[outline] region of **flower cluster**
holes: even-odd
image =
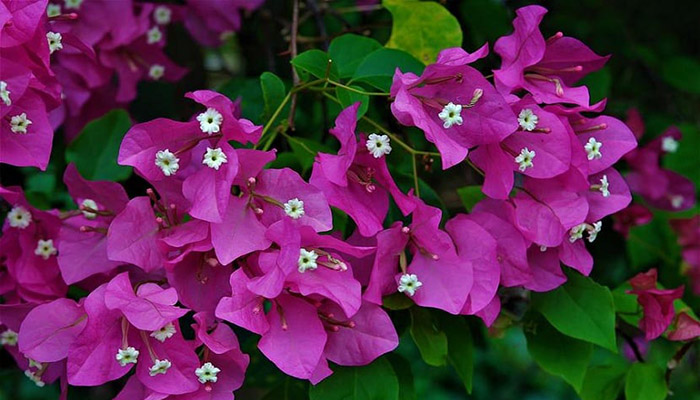
[[[637,146],[635,135],[622,121],[600,114],[606,102],[590,105],[587,87],[573,85],[587,73],[602,67],[608,57],[599,57],[578,40],[557,34],[546,40],[538,28],[546,10],[535,5],[518,10],[513,33],[498,40],[493,48],[503,61],[492,83],[469,64],[489,54],[487,44],[471,55],[460,48],[445,49],[421,76],[396,70],[391,89],[391,112],[402,125],[419,127],[439,151],[444,169],[466,161],[483,174],[485,196],[470,212],[447,219],[442,210],[399,188],[386,162],[393,150],[389,135],[357,131],[359,102],[340,111],[330,132],[340,150],[317,153],[308,182],[293,169],[269,167],[277,152],[257,150],[264,129],[241,117],[238,104],[216,91],[200,90],[186,94],[200,109],[186,122],[162,118],[132,126],[119,147],[118,164],[130,167],[151,186],[144,195],[130,198],[120,183],[84,180],[74,165],[67,166],[63,180],[78,209],[43,211],[30,206],[20,188],[0,188],[0,195],[10,206],[0,239],[0,340],[29,378],[39,386],[61,379],[64,385],[97,386],[132,373],[118,398],[228,398],[242,383],[250,357],[242,352],[232,325],[259,335],[258,349],[284,373],[316,384],[333,373],[328,362],[345,366],[365,365],[398,346],[398,334],[382,304],[386,296],[403,296],[418,306],[440,309],[454,315],[476,315],[490,326],[500,313],[499,287],[522,287],[535,291],[550,291],[567,281],[561,263],[588,276],[594,264],[584,242],[593,242],[602,228],[602,219],[627,207],[631,200],[629,188],[613,165]],[[173,6],[73,0],[60,5],[37,2],[36,25],[46,42],[42,72],[22,69],[3,87],[3,141],[46,128],[22,100],[36,98],[46,120],[46,100],[32,87],[55,71],[61,83],[66,117],[95,115],[86,108],[102,107],[97,95],[119,103],[133,100],[139,79],[178,78],[183,72],[164,57],[164,26],[178,15],[203,43],[214,43],[240,23],[238,14],[228,11],[256,7],[260,2],[226,1],[187,1],[190,13]],[[650,338],[661,334],[674,317],[668,304],[681,292],[657,290],[654,285],[632,283],[647,316],[642,327]],[[357,227],[348,238],[334,230],[332,206],[348,215]],[[24,12],[11,15],[22,34],[29,30]],[[67,293],[69,284],[88,293],[77,301]],[[392,203],[401,215],[385,226]],[[677,325],[696,326],[680,314]],[[181,329],[192,318],[192,336]],[[46,36],[38,25],[50,27],[55,35]],[[12,44],[21,54],[24,42]],[[48,68],[49,53],[57,60]]]

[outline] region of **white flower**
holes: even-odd
[[[36,360],[29,358],[27,358],[29,368],[32,368],[41,369],[42,367],[41,363],[36,361]]]
[[[546,252],[548,248],[547,246],[541,245],[540,247],[540,251],[542,252]]]
[[[68,9],[79,9],[84,0],[65,0],[65,7]]]
[[[371,154],[376,158],[380,158],[384,155],[388,155],[392,150],[389,137],[386,135],[380,135],[373,133],[369,135],[369,136],[366,142],[366,147]]]
[[[16,345],[18,341],[18,333],[10,329],[8,329],[1,333],[0,335],[0,345],[16,346]]]
[[[202,163],[207,165],[209,167],[214,169],[218,171],[220,166],[225,163],[227,163],[227,155],[223,152],[221,148],[216,148],[214,149],[207,147],[207,150],[204,156]]]
[[[533,166],[533,160],[536,154],[534,150],[530,150],[526,147],[521,150],[519,155],[514,158],[515,162],[519,164],[519,169],[522,173],[528,168]]]
[[[456,105],[451,102],[449,102],[438,115],[443,122],[443,127],[447,129],[454,125],[462,125],[463,121],[461,114],[462,105]]]
[[[11,121],[10,122],[11,126],[11,130],[13,133],[26,134],[28,126],[32,124],[32,121],[28,119],[26,113],[22,113],[11,117]]]
[[[217,382],[217,375],[221,370],[213,365],[211,362],[205,362],[201,367],[196,369],[195,373],[199,381],[203,384],[207,382]]]
[[[598,221],[598,222],[593,223],[593,225],[588,225],[586,229],[588,234],[588,241],[592,243],[597,238],[597,234],[601,231],[602,227],[602,221]]]
[[[125,366],[130,363],[136,364],[140,352],[133,347],[128,347],[125,349],[119,349],[117,354],[115,358],[121,366]]]
[[[0,100],[2,100],[6,106],[10,106],[12,103],[10,97],[11,92],[7,89],[7,83],[4,81],[0,81]]]
[[[96,211],[98,210],[98,206],[97,204],[94,200],[90,199],[84,199],[81,204],[83,207],[91,209]],[[90,211],[82,210],[82,212],[85,218],[90,219],[94,219],[98,216],[97,215],[96,213]]]
[[[405,292],[410,296],[413,296],[418,288],[422,287],[422,283],[420,282],[415,274],[403,274],[400,279],[400,283],[398,287],[398,291],[402,293]]]
[[[600,186],[599,191],[602,193],[603,197],[608,197],[610,196],[609,187],[609,183],[607,177],[607,175],[603,175],[603,176],[600,180]]]
[[[317,266],[316,260],[318,259],[318,255],[314,250],[308,251],[302,247],[300,250],[300,255],[298,261],[298,269],[300,273],[304,273],[307,270],[316,270]]]
[[[531,109],[526,109],[521,110],[518,117],[518,121],[523,130],[528,131],[533,131],[535,128],[539,120],[538,116],[533,113]]]
[[[166,359],[162,360],[160,360],[156,359],[153,366],[149,368],[149,374],[150,376],[154,376],[158,374],[165,374],[167,371],[171,366],[172,365],[170,361]]]
[[[154,20],[160,25],[164,25],[168,24],[171,20],[171,10],[168,6],[160,5],[155,8],[153,15]]]
[[[29,370],[25,370],[25,376],[26,376],[35,383],[37,387],[42,387],[46,384],[41,380],[42,379],[38,376],[33,372]]]
[[[54,246],[52,239],[45,240],[39,239],[37,243],[37,246],[35,250],[35,255],[40,256],[46,261],[49,257],[57,254],[57,250]]]
[[[164,76],[165,68],[164,66],[157,64],[155,64],[150,67],[149,72],[149,77],[153,79],[154,80],[158,80]]]
[[[204,133],[211,134],[220,132],[220,127],[223,121],[223,115],[216,110],[212,108],[207,108],[206,112],[200,113],[197,117],[197,119],[200,123],[200,128]]]
[[[61,9],[60,5],[56,4],[49,3],[46,10],[47,17],[51,18],[59,16],[61,13]]]
[[[586,228],[586,225],[587,224],[583,223],[571,228],[570,233],[569,242],[573,243],[577,240],[583,238],[583,234]]]
[[[149,44],[153,44],[161,41],[163,37],[163,35],[158,26],[153,27],[147,31],[147,43]]]
[[[30,224],[32,220],[32,216],[30,212],[21,206],[17,206],[12,208],[10,212],[7,214],[7,218],[9,221],[11,227],[15,228],[24,229]]]
[[[63,48],[62,41],[62,35],[59,33],[51,32],[47,32],[46,35],[47,40],[49,45],[50,53],[51,54],[52,54],[56,51],[60,50]]]
[[[298,219],[305,214],[304,207],[304,202],[298,198],[294,198],[287,201],[284,205],[284,210],[287,215],[294,219]]]
[[[682,207],[684,200],[683,196],[680,195],[670,196],[670,201],[673,208],[678,209]]]
[[[165,340],[173,336],[176,331],[175,326],[171,323],[169,323],[157,330],[152,332],[150,336],[156,339],[161,342],[165,342]]]
[[[585,145],[584,147],[587,153],[587,159],[589,160],[598,159],[602,157],[600,150],[602,146],[602,142],[598,142],[594,137],[591,137]]]
[[[162,170],[165,176],[169,176],[173,175],[178,171],[179,167],[179,159],[171,152],[167,149],[156,152],[155,165],[157,166]]]
[[[670,153],[674,153],[677,151],[679,146],[679,142],[672,137],[671,136],[667,136],[663,138],[662,143],[662,148],[665,152]]]

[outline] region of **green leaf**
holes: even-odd
[[[308,385],[306,382],[291,378],[292,377],[286,377],[281,383],[276,386],[261,399],[264,400],[304,400],[308,399]]]
[[[302,173],[305,173],[313,164],[316,154],[319,152],[333,153],[331,149],[317,141],[301,137],[287,136],[287,140],[302,167]]]
[[[637,296],[626,292],[632,288],[627,281],[620,286],[616,288],[612,291],[616,313],[624,321],[633,326],[637,326],[640,318],[641,318],[641,308],[637,300]]]
[[[571,337],[590,342],[606,348],[616,353],[617,351],[615,331],[615,312],[613,300],[610,290],[606,287],[598,284],[591,279],[574,272],[568,274],[569,278],[567,283],[552,291],[543,293],[533,293],[532,299],[534,308],[542,313],[549,322],[562,333]]]
[[[399,400],[399,381],[390,363],[384,357],[380,357],[370,364],[362,367],[336,367],[333,374],[315,386],[311,386],[309,393],[311,400]]]
[[[351,81],[362,82],[369,84],[385,92],[389,91],[396,68],[404,72],[412,72],[420,75],[424,69],[424,65],[410,54],[399,50],[382,48],[370,53],[360,64],[355,72]]]
[[[314,49],[303,52],[290,61],[297,70],[304,71],[318,78],[324,78],[328,77],[334,80],[339,79],[338,69],[334,62],[330,62],[330,69],[329,66],[330,57],[326,52]]]
[[[438,329],[432,318],[431,312],[427,309],[419,307],[413,307],[411,310],[411,320],[410,333],[424,361],[428,364],[434,366],[441,366],[446,364],[448,352],[448,344],[446,334]]]
[[[129,128],[131,124],[128,113],[120,108],[106,114],[102,117],[87,124],[78,137],[66,149],[65,157],[67,162],[73,162],[82,176],[89,180],[103,180],[116,181],[128,179],[132,172],[131,167],[121,166],[117,164],[118,153],[122,139]]]
[[[650,223],[644,225],[633,227],[630,231],[626,245],[627,254],[629,258],[631,266],[637,270],[641,270],[659,263],[663,263],[669,266],[676,266],[680,253],[680,248],[676,240],[676,236],[671,229],[667,219],[660,214],[655,213],[654,217]]]
[[[282,102],[286,94],[286,89],[282,80],[274,74],[269,72],[264,72],[260,77],[260,83],[264,104],[264,118],[267,120],[271,118],[273,114]]]
[[[624,379],[629,367],[628,365],[621,357],[617,357],[602,365],[597,365],[589,367],[587,371],[579,394],[582,400],[616,400],[624,385]]]
[[[266,122],[262,117],[264,113],[264,105],[263,96],[261,88],[260,80],[255,78],[248,78],[244,79],[238,78],[233,78],[218,87],[217,91],[225,95],[233,101],[240,97],[244,100],[241,103],[242,116],[252,121],[257,124],[262,124]]]
[[[625,384],[625,396],[627,400],[662,400],[666,398],[668,392],[665,380],[664,371],[661,367],[653,364],[639,363],[635,363],[628,372]]]
[[[674,153],[668,153],[663,156],[662,161],[664,166],[690,179],[696,186],[696,190],[700,189],[700,157],[698,157],[698,149],[700,149],[700,130],[697,125],[687,124],[683,124],[678,126],[683,135],[680,141],[678,150]]]
[[[414,380],[410,362],[404,357],[394,352],[386,354],[386,357],[391,364],[398,379],[399,387],[399,393],[398,400],[416,400]]]
[[[410,0],[383,0],[383,6],[389,10],[393,17],[392,32],[386,47],[403,50],[411,54],[426,65],[434,62],[439,52],[445,48],[462,46],[462,32],[458,21],[450,12],[437,2]]]
[[[382,298],[382,306],[390,310],[402,310],[410,308],[414,304],[412,300],[406,295],[402,293],[393,293],[393,294],[386,296]]]
[[[700,94],[700,62],[692,58],[684,56],[675,56],[664,60],[662,64],[662,77],[666,82],[677,89],[690,93]]]
[[[457,189],[457,192],[466,210],[471,212],[472,208],[481,200],[486,196],[483,193],[480,185],[471,185],[469,186],[465,186]]]
[[[337,66],[340,78],[348,78],[352,76],[362,61],[372,52],[383,47],[380,43],[373,39],[366,37],[353,34],[345,34],[332,40],[329,47],[328,52],[332,60]]]
[[[441,329],[445,332],[448,342],[448,360],[455,370],[461,379],[468,393],[472,392],[472,385],[474,365],[474,346],[471,331],[463,316],[455,316],[445,313],[441,313],[439,320]]]
[[[566,381],[578,392],[580,392],[592,353],[592,344],[561,334],[539,314],[533,313],[526,318],[524,333],[527,340],[527,347],[530,354],[537,364],[548,373],[562,377]]]
[[[366,112],[368,108],[369,104],[369,96],[364,94],[359,93],[340,87],[336,87],[336,95],[342,106],[344,108],[348,107],[357,102],[362,102],[358,110],[358,118],[361,118]],[[360,90],[365,90],[361,87],[356,85],[350,85],[350,87]]]

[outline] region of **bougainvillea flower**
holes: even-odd
[[[184,13],[184,22],[185,26],[198,42],[206,46],[213,47],[219,46],[228,35],[232,34],[240,29],[241,21],[240,13],[243,11],[252,11],[259,7],[264,0],[188,0],[185,7],[187,12]]]
[[[0,162],[18,166],[34,166],[43,170],[47,167],[52,147],[53,130],[48,119],[46,107],[40,96],[34,90],[30,89],[25,92],[23,96],[13,101],[12,106],[3,111],[4,115],[0,123]]]
[[[107,230],[114,217],[124,209],[129,200],[127,195],[122,186],[118,183],[106,181],[88,181],[81,177],[74,164],[69,164],[64,174],[64,181],[71,196],[80,209],[67,215],[61,226],[58,258],[58,262],[64,281],[69,284],[78,282],[94,274],[109,272],[122,263],[118,261],[110,261],[107,256]]]
[[[78,335],[82,332],[87,323],[83,307],[71,299],[59,298],[49,303],[41,304],[30,311],[23,321],[19,331],[19,350],[27,357],[39,362],[52,362],[59,361],[67,357],[69,349]]]
[[[458,65],[456,60],[470,61],[470,57],[454,58],[445,56],[439,58],[443,63],[438,62],[428,66],[420,77],[410,73],[395,72],[390,93],[395,98],[391,105],[392,112],[399,122],[408,126],[415,126],[423,130],[427,140],[435,144],[441,154],[443,170],[463,161],[470,147],[498,142],[516,130],[517,126],[516,118],[503,98],[483,76],[480,72],[465,64]]]
[[[626,178],[631,190],[642,195],[650,205],[656,208],[672,211],[681,211],[689,209],[693,207],[696,201],[695,194],[695,185],[687,178],[673,171],[659,168],[654,171],[633,171],[628,174]]]
[[[676,319],[675,326],[668,334],[668,339],[675,341],[685,341],[700,337],[700,322],[689,315],[687,312],[683,311],[678,314]]]
[[[190,252],[177,262],[165,264],[168,281],[177,292],[179,301],[185,306],[196,311],[205,311],[213,313],[220,299],[230,293],[230,287],[228,281],[232,271],[230,267],[219,264],[214,255],[207,252]]]
[[[521,88],[530,92],[538,103],[570,103],[588,107],[589,101],[589,94],[586,86],[570,87],[587,74],[603,67],[609,57],[602,57],[597,55],[581,42],[574,38],[566,37],[560,32],[545,40],[538,27],[547,10],[539,6],[527,6],[516,10],[517,17],[513,20],[514,32],[510,35],[502,37],[495,43],[494,51],[502,57],[502,67],[494,71],[494,79],[497,87],[504,95]]]
[[[340,141],[341,145],[337,155],[322,153],[317,155],[310,181],[311,184],[321,189],[331,205],[345,211],[356,223],[361,234],[365,236],[373,236],[382,229],[382,224],[389,207],[389,194],[405,215],[412,211],[413,204],[407,196],[397,187],[390,174],[384,157],[374,157],[366,149],[364,137],[360,135],[360,145],[358,149],[358,139],[355,134],[359,102],[342,111],[337,118],[335,127],[329,131]]]
[[[627,238],[630,229],[636,226],[644,225],[652,221],[653,215],[650,210],[640,204],[633,203],[626,208],[614,214],[613,217],[614,222],[613,229],[615,230]]]
[[[605,170],[592,175],[588,177],[591,187],[587,194],[587,199],[589,207],[589,211],[586,220],[591,221],[599,221],[604,217],[615,213],[627,207],[632,202],[632,197],[626,182],[622,176],[613,168],[609,168]]]
[[[216,317],[223,319],[258,334],[262,334],[269,329],[269,324],[265,316],[263,305],[264,298],[261,296],[250,291],[247,287],[250,280],[243,269],[238,269],[230,275],[231,297],[223,297],[220,301],[215,311]]]
[[[632,288],[629,293],[637,295],[637,299],[643,310],[643,316],[639,322],[639,327],[645,334],[645,340],[651,340],[657,338],[668,328],[674,317],[675,313],[673,305],[674,300],[682,297],[683,291],[683,286],[673,289],[657,289],[657,273],[656,269],[652,269],[646,272],[638,274],[629,281]]]
[[[492,198],[501,199],[507,198],[513,186],[514,180],[514,172],[518,171],[528,176],[536,178],[551,178],[568,170],[571,157],[571,147],[568,133],[558,116],[540,108],[533,102],[531,97],[527,97],[511,105],[515,114],[528,114],[518,119],[521,125],[518,130],[500,142],[479,147],[470,153],[470,158],[485,174],[483,192]],[[523,158],[522,154],[528,155]]]
[[[6,48],[20,45],[32,38],[39,25],[46,11],[47,0],[28,0],[23,2],[7,1],[3,1],[0,7],[0,23],[1,31],[0,48]]]
[[[67,287],[61,278],[56,256],[57,248],[60,244],[60,220],[56,212],[49,212],[36,209],[29,204],[19,188],[0,188],[0,196],[10,204],[10,210],[3,228],[3,233],[0,237],[0,258],[3,258],[9,278],[14,282],[17,293],[23,300],[33,302],[41,302],[61,297],[67,292]]]

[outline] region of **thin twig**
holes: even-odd
[[[293,5],[293,13],[290,45],[291,59],[294,59],[298,55],[297,43],[297,39],[299,20],[299,0],[294,0]],[[288,120],[288,125],[289,129],[294,130],[294,117],[296,108],[297,100],[296,92],[293,92],[291,100],[291,105]],[[299,84],[299,77],[293,65],[292,66],[293,85],[296,86]]]

